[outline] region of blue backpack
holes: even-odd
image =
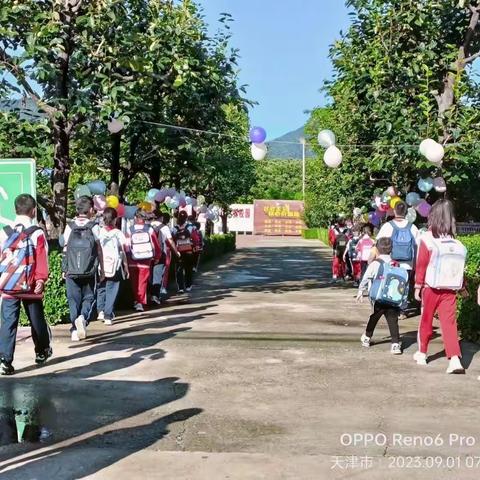
[[[393,230],[392,239],[392,252],[391,256],[393,260],[403,262],[409,262],[414,260],[415,256],[415,240],[411,232],[411,225],[409,222],[406,227],[400,228],[393,220],[390,224]]]
[[[369,295],[371,302],[378,302],[399,308],[403,306],[407,300],[409,288],[409,276],[407,271],[403,268],[386,263],[382,260],[375,260],[380,263],[377,275],[373,280]]]

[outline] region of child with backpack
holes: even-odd
[[[153,227],[149,224],[149,217],[147,213],[139,209],[135,214],[134,222],[129,231],[129,246],[128,265],[134,298],[134,304],[133,308],[138,312],[144,312],[144,306],[148,303],[147,297],[149,281],[153,267],[161,261],[162,251],[158,236],[155,232]]]
[[[180,254],[176,267],[176,277],[179,294],[192,291],[194,260],[194,254],[195,246],[199,244],[201,240],[198,232],[194,225],[188,222],[188,213],[182,210],[178,215],[178,222],[174,229],[173,235],[176,245],[177,250]]]
[[[169,272],[171,263],[172,253],[177,257],[181,257],[176,248],[170,228],[168,225],[171,217],[168,213],[160,213],[157,220],[151,223],[158,237],[162,252],[161,259],[159,263],[153,267],[153,291],[152,302],[158,305],[161,305],[161,297],[167,294]]]
[[[453,206],[449,200],[443,199],[437,201],[433,206],[428,219],[428,232],[421,236],[419,251],[416,265],[415,294],[416,299],[422,303],[422,312],[418,334],[418,350],[414,355],[414,360],[420,365],[426,365],[428,347],[433,331],[432,327],[434,315],[438,312],[446,355],[449,360],[449,364],[446,373],[451,374],[463,374],[465,370],[461,362],[461,351],[459,343],[456,317],[457,307],[457,294],[468,295],[464,286],[464,273],[467,251],[463,244],[455,239],[456,233],[456,223]]]
[[[349,231],[345,223],[345,219],[340,216],[338,222],[329,230],[329,241],[330,245],[333,249],[332,272],[334,281],[343,280],[346,272],[345,263],[343,259],[349,239]]]
[[[36,214],[36,201],[30,194],[21,194],[15,200],[16,217],[14,223],[15,227],[5,227],[0,233],[0,291],[2,296],[1,307],[0,350],[0,375],[11,375],[14,373],[13,360],[21,303],[24,308],[31,326],[33,343],[35,348],[35,362],[40,365],[45,363],[52,354],[50,329],[45,319],[43,304],[43,295],[48,275],[48,244],[43,230],[33,224]]]
[[[368,290],[370,299],[373,304],[374,310],[369,319],[365,332],[361,337],[361,343],[363,347],[370,347],[373,334],[378,322],[382,316],[386,317],[391,337],[391,354],[396,355],[402,355],[398,322],[401,308],[405,302],[408,294],[408,273],[392,260],[391,254],[392,250],[392,242],[390,238],[383,237],[377,241],[378,258],[369,265],[360,285],[357,297],[357,302],[363,302],[364,292]]]
[[[363,235],[359,242],[358,241],[357,250],[361,264],[361,276],[364,276],[369,264],[370,257],[375,243],[371,236],[372,234],[372,229],[369,225],[365,225],[362,230]]]
[[[99,238],[103,256],[104,272],[105,280],[98,285],[97,296],[98,320],[103,320],[106,325],[112,325],[114,318],[114,308],[120,287],[121,281],[129,278],[129,272],[126,251],[127,240],[125,236],[116,226],[118,214],[115,209],[108,207],[103,214],[103,226],[100,230]]]
[[[87,330],[95,298],[95,293],[98,272],[100,282],[104,280],[103,259],[99,238],[100,228],[97,223],[92,220],[95,214],[93,201],[90,197],[82,196],[76,200],[76,208],[77,216],[67,225],[64,233],[60,240],[60,245],[64,247],[64,270],[71,323],[71,340],[77,342],[87,337]]]
[[[361,279],[361,257],[357,249],[358,244],[360,240],[360,231],[358,227],[354,227],[352,234],[352,237],[349,241],[343,258],[344,262],[349,262],[354,282],[354,287],[358,287],[359,283]]]

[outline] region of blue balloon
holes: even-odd
[[[106,183],[100,180],[95,180],[87,184],[87,186],[89,189],[92,195],[105,195],[106,191]]]
[[[148,192],[146,197],[148,201],[154,201],[155,198],[159,192],[159,190],[157,189],[150,189]]]
[[[261,127],[253,127],[250,131],[250,139],[252,143],[261,144],[266,140],[267,136],[267,132]]]
[[[407,204],[412,207],[416,207],[421,201],[421,198],[419,194],[415,192],[411,192],[407,194],[406,199]]]
[[[126,219],[133,219],[138,209],[138,207],[136,206],[125,206],[125,215],[124,215]]]
[[[433,188],[434,184],[433,181],[434,180],[430,177],[424,179],[420,179],[418,182],[418,187],[422,192],[426,193],[430,192]]]

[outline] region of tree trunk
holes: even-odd
[[[56,230],[56,239],[64,231],[66,224],[68,197],[68,189],[70,170],[70,140],[63,120],[59,120],[54,127],[54,166],[52,178],[53,200],[56,211],[52,222]]]
[[[112,146],[111,175],[110,182],[118,185],[120,182],[120,164],[121,142],[121,132],[112,135]]]

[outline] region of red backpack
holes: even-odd
[[[26,228],[22,225],[18,225],[14,228],[6,226],[4,230],[7,236],[0,259],[0,291],[4,293],[10,293],[15,294],[28,293],[34,291],[35,275],[35,248],[31,236],[40,228],[36,226]]]

